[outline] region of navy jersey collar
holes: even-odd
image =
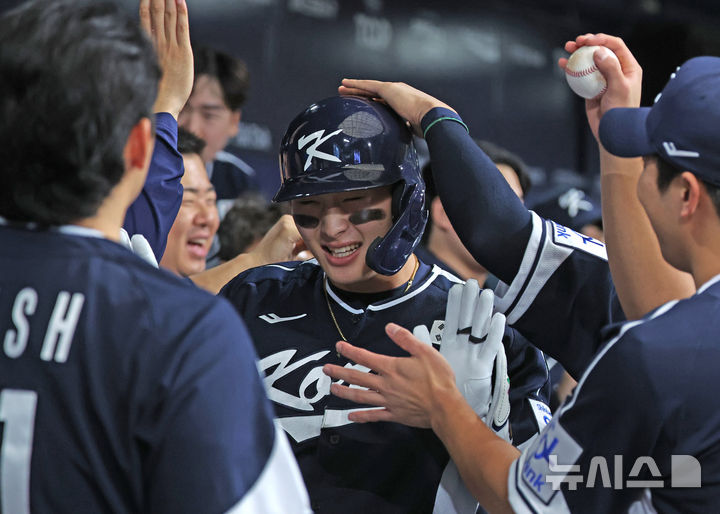
[[[383,310],[405,302],[428,288],[438,275],[446,273],[437,266],[430,266],[419,260],[419,265],[414,285],[409,291],[405,292],[405,284],[397,288],[392,289],[385,292],[368,294],[354,293],[334,288],[329,281],[325,281],[328,294],[340,307],[353,314],[363,314],[365,310],[374,311]]]
[[[67,235],[72,235],[86,237],[91,237],[105,239],[104,234],[98,230],[75,225],[50,226],[48,227],[39,225],[38,223],[30,222],[12,222],[0,216],[0,226],[5,226],[29,230],[46,230]]]

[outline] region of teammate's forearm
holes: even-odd
[[[461,240],[477,261],[489,271],[507,283],[511,282],[518,270],[532,229],[530,213],[514,193],[494,164],[467,133],[463,125],[452,121],[439,121],[427,131],[426,138],[430,152],[434,181],[446,212]],[[427,126],[429,121],[444,113],[433,108],[423,119],[423,125]]]
[[[446,447],[456,465],[467,488],[486,510],[492,513],[512,512],[508,499],[508,475],[511,463],[519,457],[518,450],[492,432],[465,401],[458,390],[455,394],[444,399],[442,404],[437,407],[431,420],[433,430]]]
[[[602,196],[602,214],[610,268],[619,300],[628,319],[638,319],[651,310],[671,300],[688,297],[696,291],[691,276],[674,268],[663,259],[657,238],[637,196],[637,185],[642,169],[642,162],[640,158],[630,159],[618,158],[600,148]]]
[[[196,274],[189,277],[196,285],[208,291],[213,294],[218,294],[222,287],[236,276],[250,268],[265,264],[259,261],[253,253],[244,253],[239,255],[228,261],[217,266]]]

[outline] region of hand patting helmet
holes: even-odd
[[[428,215],[425,205],[425,187],[411,133],[403,121],[385,104],[359,97],[339,96],[325,99],[310,106],[291,122],[282,141],[280,151],[281,185],[273,200],[279,202],[311,196],[393,185],[393,225],[385,236],[372,242],[366,254],[366,263],[372,270],[385,275],[393,275],[401,269],[421,239]]]

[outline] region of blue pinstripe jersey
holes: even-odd
[[[283,493],[294,502],[299,513],[307,503],[299,473],[292,483],[293,458],[278,430],[274,430],[272,412],[257,371],[255,354],[244,326],[230,305],[163,271],[155,269],[119,245],[99,237],[99,233],[75,227],[38,231],[0,225],[0,370],[0,510],[5,513],[53,512],[57,513],[104,512],[247,512],[277,495],[270,482],[283,478]]]
[[[579,385],[538,438],[511,467],[509,478],[509,497],[515,512],[588,512],[715,512],[720,496],[720,409],[716,409],[720,352],[716,334],[720,332],[720,276],[705,285],[692,298],[662,306],[637,322],[611,323],[623,318],[617,307],[602,244],[533,214],[533,231],[518,275],[511,285],[500,284],[498,306],[516,326],[533,334],[533,341],[577,374]]]
[[[229,299],[243,316],[256,344],[267,390],[280,424],[289,435],[316,512],[430,512],[448,455],[433,432],[392,423],[353,424],[347,418],[348,411],[359,406],[329,394],[330,379],[321,370],[325,363],[352,366],[348,361],[337,356],[333,346],[341,338],[333,322],[328,305],[329,301],[339,327],[352,344],[386,355],[408,355],[387,337],[383,328],[390,321],[410,329],[421,323],[429,327],[432,337],[439,336],[444,318],[448,289],[460,279],[443,270],[420,263],[415,281],[410,291],[404,292],[405,286],[380,294],[358,294],[339,291],[324,282],[324,271],[314,261],[270,265],[250,270],[236,277],[219,293]],[[526,439],[538,429],[528,398],[547,402],[547,375],[543,356],[512,330],[508,330],[506,341],[511,381],[511,420],[518,439]]]

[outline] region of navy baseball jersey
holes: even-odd
[[[3,339],[0,360],[0,509],[2,513],[25,514],[31,512],[77,513],[124,512],[268,512],[279,505],[282,511],[309,511],[302,481],[282,430],[274,429],[272,412],[257,371],[255,353],[244,325],[230,305],[161,270],[154,269],[120,245],[102,238],[99,232],[77,227],[37,230],[4,224],[0,228],[0,335]]]
[[[532,213],[532,231],[518,273],[510,285],[500,282],[496,288],[496,309],[506,314],[508,322],[547,354],[558,360],[573,377],[579,377],[594,356],[603,341],[601,331],[605,325],[625,320],[614,290],[607,261],[605,245],[601,242]]]
[[[357,404],[330,395],[330,379],[322,371],[323,364],[332,363],[369,371],[337,355],[333,347],[341,337],[333,319],[351,344],[387,355],[400,356],[408,355],[391,341],[383,331],[387,323],[394,322],[411,329],[420,323],[428,326],[432,338],[438,339],[442,330],[448,291],[458,278],[439,268],[420,263],[412,289],[405,291],[405,286],[384,293],[360,294],[336,290],[326,281],[324,272],[315,261],[269,265],[249,270],[235,278],[220,293],[229,299],[243,316],[256,345],[268,395],[274,404],[278,421],[288,434],[311,497],[311,505],[316,512],[431,512],[442,473],[448,461],[447,452],[432,431],[408,427],[393,423],[353,424],[348,419],[348,413],[359,408]],[[547,372],[543,356],[510,329],[506,343],[511,384],[511,423],[519,438],[527,438],[538,429],[531,401],[546,403]]]
[[[510,285],[499,284],[497,306],[516,326],[533,335],[539,347],[560,359],[563,365],[576,372],[579,382],[572,396],[561,406],[548,426],[510,468],[509,497],[515,512],[712,512],[720,495],[720,414],[715,414],[717,373],[720,354],[715,335],[720,327],[715,311],[720,307],[720,276],[704,286],[690,299],[664,305],[636,322],[606,324],[623,318],[611,285],[603,244],[532,213],[533,229],[518,275]]]

